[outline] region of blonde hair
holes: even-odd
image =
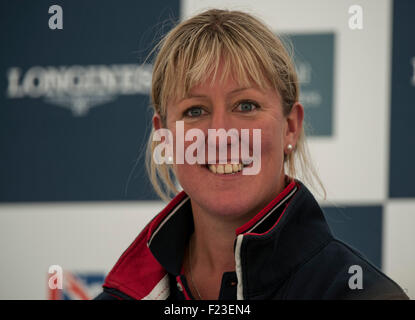
[[[299,101],[299,86],[296,71],[291,58],[280,39],[273,34],[261,21],[244,12],[213,9],[199,14],[177,25],[164,37],[154,49],[153,53],[158,51],[153,70],[151,96],[154,112],[160,116],[162,124],[165,128],[167,113],[167,102],[171,99],[185,97],[192,87],[203,82],[208,76],[213,75],[212,81],[214,81],[220,63],[224,64],[220,82],[232,74],[243,85],[255,84],[261,88],[272,88],[278,91],[281,97],[284,117],[289,114],[295,102]],[[152,140],[154,127],[147,142],[146,161],[147,172],[154,189],[161,198],[168,201],[178,192],[177,181],[171,166],[166,164],[156,165],[153,159],[153,152],[158,143]],[[325,190],[311,162],[305,139],[303,128],[294,150],[284,157],[285,170],[290,178],[299,178],[299,166],[303,182],[313,186],[314,179],[319,184],[325,196]]]

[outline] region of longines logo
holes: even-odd
[[[313,84],[312,81],[312,74],[313,72],[311,64],[307,61],[296,56],[295,62],[298,78],[300,85],[303,86],[300,99],[305,106],[310,108],[315,107],[319,107],[322,102],[322,97],[319,91],[310,89]]]
[[[301,84],[310,84],[311,82],[311,78],[312,68],[310,64],[306,61],[297,57],[295,60],[295,62],[297,70],[298,79]]]
[[[45,102],[68,108],[72,111],[74,116],[85,116],[90,108],[107,103],[114,100],[121,95],[148,94],[150,90],[152,67],[150,64],[143,65],[131,64],[125,65],[95,65],[83,66],[79,65],[67,66],[49,66],[45,67],[39,66],[34,66],[23,72],[19,67],[13,67],[9,69],[7,74],[8,84],[6,95],[9,99],[30,98],[43,98]]]

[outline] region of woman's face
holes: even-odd
[[[211,79],[191,89],[188,96],[184,100],[172,101],[167,107],[166,127],[173,133],[174,149],[176,153],[176,121],[183,121],[185,135],[188,130],[196,128],[203,131],[205,138],[205,144],[206,164],[208,157],[208,129],[237,129],[239,133],[239,142],[241,142],[241,129],[249,129],[250,142],[249,147],[250,155],[253,154],[252,129],[260,129],[261,136],[260,169],[258,173],[253,175],[215,173],[203,164],[188,164],[185,158],[184,164],[173,164],[176,176],[185,192],[190,196],[192,203],[209,213],[232,219],[250,218],[257,213],[284,188],[284,169],[283,165],[284,153],[289,143],[294,147],[296,139],[289,121],[283,114],[280,95],[275,91],[271,89],[264,91],[254,87],[241,87],[230,77],[221,83],[217,80],[211,84]],[[229,138],[227,159],[231,160],[231,143]],[[194,142],[184,141],[184,150]],[[221,79],[219,74],[215,79]]]

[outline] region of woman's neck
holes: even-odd
[[[185,256],[184,267],[185,273],[191,290],[193,295],[196,299],[218,299],[223,273],[235,270],[234,248],[235,230],[239,226],[237,222],[221,221],[216,217],[205,213],[192,203],[192,209],[194,213],[194,232],[189,241]]]
[[[193,255],[194,259],[202,264],[212,272],[222,272],[234,270],[234,250],[235,230],[240,226],[240,222],[234,221],[225,221],[219,217],[208,214],[201,209],[192,208],[194,211],[194,228],[195,228],[192,241],[193,241]]]

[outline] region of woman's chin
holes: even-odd
[[[205,212],[209,212],[209,214],[226,219],[233,220],[233,219],[238,220],[242,218],[253,218],[251,217],[244,217],[255,208],[255,200],[248,197],[243,197],[230,194],[224,193],[220,196],[204,196],[202,200],[201,198],[199,203],[203,203],[203,208]]]

